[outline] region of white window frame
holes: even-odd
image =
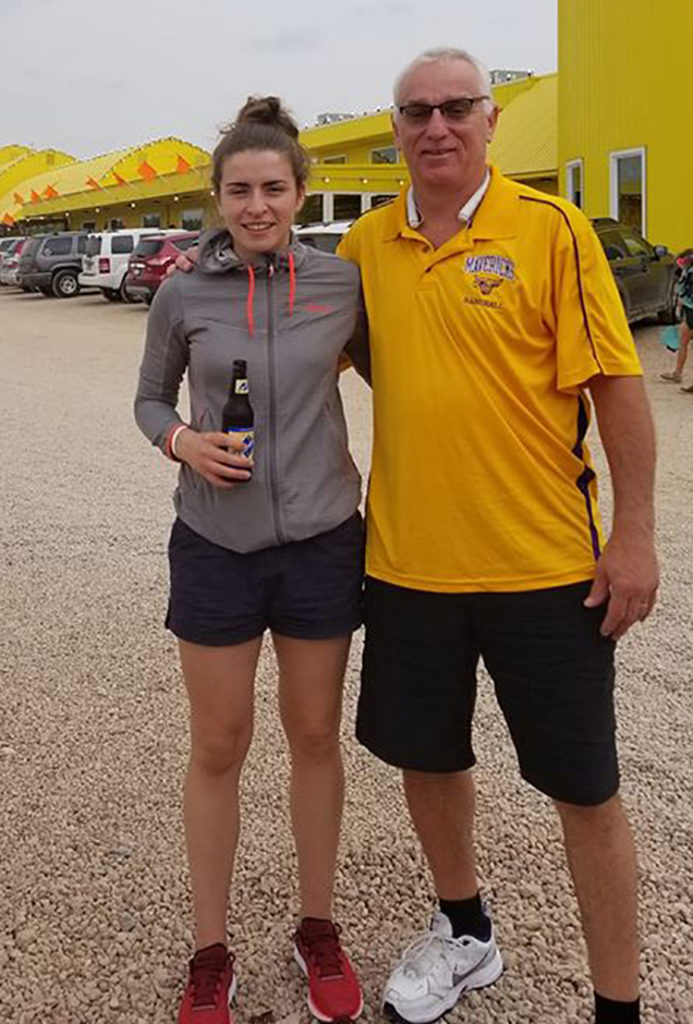
[[[646,239],[647,235],[647,150],[644,146],[610,152],[609,157],[610,164],[609,168],[610,196],[610,216],[618,221],[618,159],[637,156],[641,157],[642,175],[641,225],[641,233]]]
[[[566,180],[566,196],[570,201],[574,203],[573,177],[572,172],[578,167],[580,171],[581,191],[581,196],[582,202],[580,207],[584,212],[585,206],[585,186],[584,163],[583,158],[576,158],[576,159],[566,162],[565,166]]]

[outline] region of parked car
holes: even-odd
[[[674,323],[677,301],[675,286],[676,276],[676,257],[663,245],[652,245],[635,229],[612,218],[596,218],[592,223],[603,247],[613,273],[629,322],[655,315],[664,323]]]
[[[11,250],[7,250],[3,253],[2,260],[0,264],[0,285],[10,286],[17,285],[17,274],[20,258],[27,239],[19,239]]]
[[[79,294],[80,288],[78,278],[82,268],[82,259],[86,249],[87,234],[79,232],[63,232],[51,235],[33,236],[23,250],[18,270],[18,282],[24,290],[37,289],[47,296],[55,296],[59,298],[69,298]]]
[[[296,228],[295,233],[298,239],[305,244],[324,251],[334,253],[341,239],[353,222],[348,220],[315,223]]]
[[[158,288],[165,278],[167,270],[181,252],[195,245],[199,238],[200,231],[180,231],[175,233],[159,233],[158,235],[141,238],[129,262],[125,285],[129,295],[150,305]]]
[[[33,256],[47,236],[42,234],[30,236],[27,240],[22,250],[17,270],[17,284],[24,292],[31,292],[37,289],[24,280],[23,273],[28,272],[33,265]]]
[[[5,259],[16,251],[17,247],[23,240],[23,236],[7,236],[0,239],[0,270],[2,269]]]
[[[88,237],[82,272],[79,277],[80,286],[90,286],[99,288],[105,298],[111,301],[129,300],[126,281],[129,260],[141,238],[163,233],[157,228],[134,228],[92,234]]]

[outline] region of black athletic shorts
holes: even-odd
[[[267,628],[289,638],[324,639],[349,634],[360,626],[362,619],[362,597],[364,530],[360,513],[331,530],[304,540],[242,554],[217,545],[205,539],[179,519],[174,522],[169,542],[170,594],[166,625],[178,638],[194,643],[213,646],[233,645],[260,636]]]
[[[553,799],[580,805],[596,805],[616,794],[619,778],[615,740],[614,689],[614,642],[598,632],[606,608],[588,609],[581,604],[591,588],[590,582],[529,592],[456,594],[424,592],[398,587],[367,577],[364,597],[365,645],[356,737],[379,758],[401,768],[431,772],[454,772],[468,769],[476,763],[471,740],[478,660],[482,656],[515,746],[522,777]]]

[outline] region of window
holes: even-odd
[[[610,261],[625,258],[628,254],[622,238],[618,232],[614,231],[606,231],[598,235],[608,260]]]
[[[48,256],[56,256],[69,255],[72,250],[72,237],[56,237],[45,240],[43,251],[43,255]]]
[[[348,193],[346,194],[334,194],[333,199],[333,220],[350,220],[359,217],[361,213],[361,193]]]
[[[87,239],[86,254],[89,256],[97,256],[101,253],[102,235],[92,235]]]
[[[88,239],[86,235],[80,235],[77,239],[77,250],[78,254],[84,255],[86,252],[87,243]]]
[[[347,164],[347,157],[343,154],[339,155],[333,155],[325,156],[320,162],[326,164]]]
[[[584,186],[583,181],[584,170],[582,158],[566,163],[566,180],[567,198],[579,208],[583,209],[583,204]]]
[[[398,162],[398,150],[393,146],[377,148],[371,151],[371,162],[374,164],[394,164]]]
[[[96,221],[86,221],[82,223],[82,230],[86,232],[93,232],[96,228]]]
[[[124,225],[123,220],[118,218],[112,218],[108,223],[108,228],[112,231],[123,229]]]
[[[642,234],[646,233],[646,165],[644,148],[613,152],[610,157],[610,198],[611,216],[623,223],[633,227]]]
[[[135,256],[144,258],[155,255],[163,248],[164,242],[164,238],[142,238],[138,243],[135,250]]]
[[[323,208],[323,195],[319,193],[307,196],[303,205],[297,216],[297,222],[302,225],[312,223],[320,222],[326,219]]]
[[[181,228],[184,230],[201,230],[203,222],[203,210],[199,208],[197,209],[193,209],[183,210],[181,216]]]
[[[133,236],[129,234],[124,235],[120,235],[112,237],[111,248],[112,255],[130,253],[134,250]]]
[[[197,245],[199,240],[199,235],[196,235],[186,238],[177,239],[172,242],[178,250],[183,251]]]
[[[142,222],[142,226],[147,228],[154,227],[161,227],[161,215],[158,213],[143,214]]]
[[[629,230],[622,233],[623,240],[629,256],[650,258],[654,256],[654,249],[642,238]]]
[[[396,194],[376,194],[371,197],[371,208],[374,208],[383,204],[389,202],[393,199],[396,198]]]

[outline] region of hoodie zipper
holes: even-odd
[[[274,289],[274,280],[275,268],[272,262],[268,262],[267,290],[268,302],[267,327],[268,351],[269,411],[269,476],[271,503],[275,532],[279,543],[286,543],[286,538],[281,526],[277,458],[276,394],[277,388],[275,354]]]

